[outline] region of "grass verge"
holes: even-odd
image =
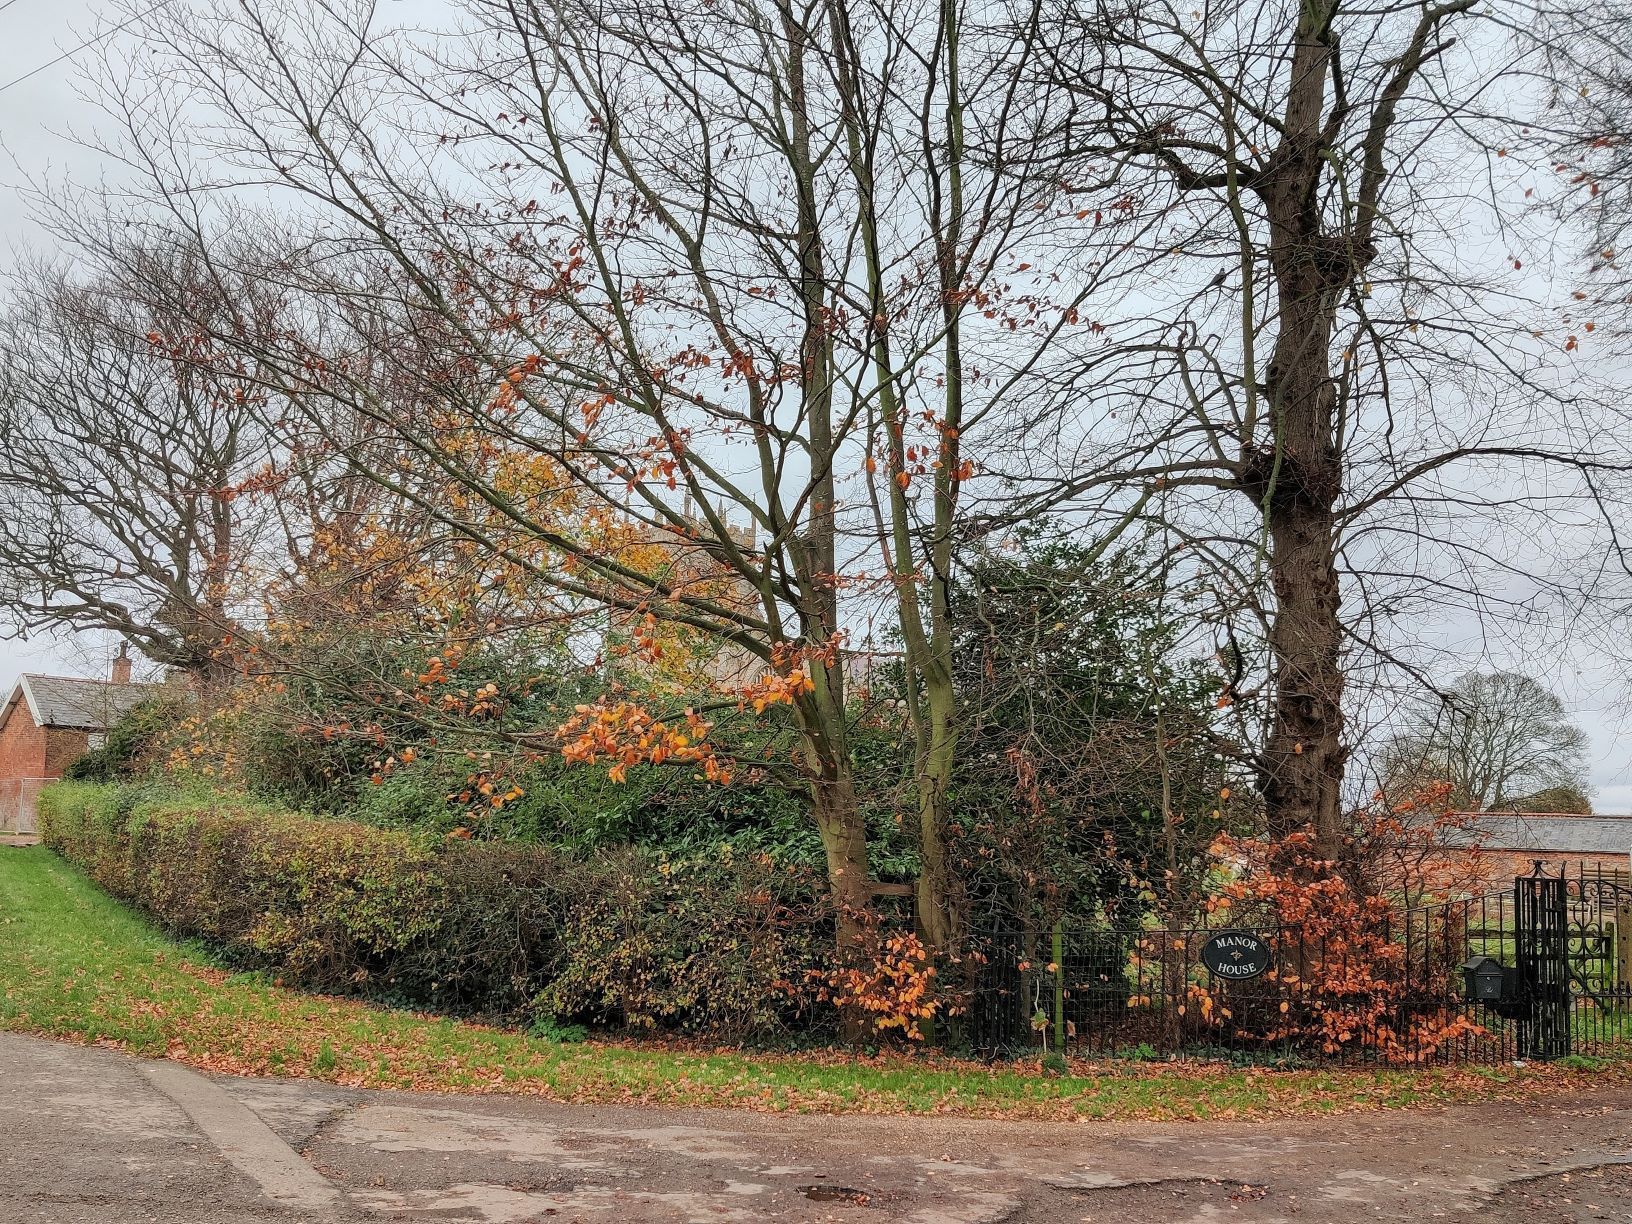
[[[166,937],[43,848],[0,847],[0,1028],[168,1057],[207,1070],[244,1074],[300,1076],[360,1087],[533,1094],[559,1101],[737,1107],[762,1110],[961,1115],[1026,1119],[1193,1119],[1248,1118],[1508,1098],[1559,1088],[1632,1081],[1623,1065],[1407,1070],[1270,1071],[1205,1064],[1072,1064],[1072,1074],[1051,1077],[1023,1064],[985,1064],[910,1054],[863,1058],[846,1054],[771,1055],[668,1045],[598,1042],[562,1045],[505,1030],[282,989],[258,975],[229,975]]]

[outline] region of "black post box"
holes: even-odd
[[[1467,1001],[1490,1003],[1498,1002],[1507,997],[1506,982],[1507,974],[1500,962],[1486,954],[1471,959],[1462,966],[1464,985],[1464,997]]]

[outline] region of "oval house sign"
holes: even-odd
[[[1263,938],[1249,931],[1237,930],[1224,930],[1210,937],[1202,947],[1200,954],[1202,962],[1215,976],[1228,980],[1246,980],[1263,974],[1271,967],[1273,955],[1271,945]]]

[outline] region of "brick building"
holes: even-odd
[[[1573,874],[1581,863],[1587,872],[1626,873],[1632,868],[1632,814],[1488,813],[1478,813],[1456,836],[1456,840],[1477,849],[1478,875],[1496,888],[1510,883],[1517,875],[1528,874],[1539,860],[1551,875],[1566,869]],[[1468,854],[1465,849],[1441,851],[1449,859]]]
[[[0,712],[0,831],[32,832],[35,826],[35,806],[39,791],[46,782],[60,777],[68,764],[91,748],[99,746],[108,728],[159,686],[131,683],[131,659],[122,651],[108,681],[30,674],[21,675]]]

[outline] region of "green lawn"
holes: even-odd
[[[224,1072],[300,1076],[359,1086],[536,1094],[563,1101],[710,1105],[819,1112],[942,1113],[1031,1118],[1219,1118],[1372,1108],[1508,1096],[1618,1075],[1615,1067],[1434,1071],[1274,1071],[1199,1064],[1076,1064],[1073,1075],[1054,1077],[1022,1064],[982,1065],[926,1056],[772,1055],[685,1047],[594,1042],[560,1045],[508,1031],[281,989],[258,975],[228,975],[106,896],[44,848],[0,848],[0,1029],[106,1044]]]

